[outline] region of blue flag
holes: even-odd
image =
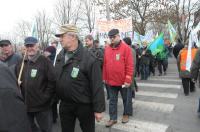
[[[164,37],[163,39],[164,35],[162,32],[156,39],[155,37],[155,40],[153,42],[149,44],[148,49],[151,50],[152,54],[155,55],[158,53],[163,51],[165,47],[164,46]]]

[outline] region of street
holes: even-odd
[[[200,120],[197,114],[198,101],[200,93],[199,89],[196,84],[196,92],[192,93],[188,96],[184,96],[181,81],[178,76],[178,73],[175,59],[170,57],[167,75],[159,76],[157,71],[155,76],[151,76],[147,81],[142,81],[137,77],[137,83],[139,87],[139,92],[136,93],[136,97],[133,101],[133,115],[127,124],[122,124],[121,122],[123,107],[121,96],[119,96],[118,105],[118,123],[111,128],[106,128],[105,125],[109,118],[108,111],[108,101],[106,101],[106,111],[104,117],[102,121],[96,124],[96,132],[199,132],[199,128]],[[54,132],[61,132],[60,123],[59,122],[53,126]],[[77,123],[75,132],[81,132],[79,127],[79,123]]]

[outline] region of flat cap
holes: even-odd
[[[33,44],[39,43],[38,42],[38,40],[34,37],[26,37],[24,41],[24,45]]]
[[[108,36],[113,36],[117,34],[119,34],[119,30],[117,29],[112,29],[108,32]]]
[[[11,45],[11,42],[8,40],[1,40],[0,43],[0,45]]]
[[[58,33],[54,35],[57,37],[59,37],[64,34],[68,32],[78,33],[78,30],[76,26],[72,24],[64,24],[66,25],[62,25],[60,28]]]

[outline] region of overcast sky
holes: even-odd
[[[46,10],[48,14],[52,14],[53,16],[53,10],[55,5],[58,0],[1,0],[0,15],[0,34],[8,33],[12,31],[16,25],[16,24],[22,20],[31,20],[38,10],[40,11],[44,9],[45,10]]]
[[[53,13],[54,7],[55,5],[58,0],[1,0],[0,15],[0,34],[8,34],[13,31],[15,26],[22,20],[26,20],[30,21],[37,12],[37,11],[46,10],[47,14],[51,14],[53,17]],[[191,0],[194,1],[198,1],[196,0]]]

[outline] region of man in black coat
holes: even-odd
[[[56,80],[55,73],[53,65],[50,60],[45,57],[39,53],[39,47],[38,41],[36,38],[32,37],[28,37],[24,39],[24,44],[26,48],[27,55],[24,60],[24,65],[20,81],[21,81],[21,85],[20,86],[22,94],[24,98],[29,120],[31,124],[31,126],[32,132],[36,132],[40,131],[45,132],[51,132],[52,130],[52,111],[51,107],[54,100],[55,94],[55,90]],[[22,65],[22,63],[20,63],[16,65],[16,74],[19,79],[20,72]]]
[[[14,75],[15,74],[12,74],[10,70],[6,65],[1,62],[0,63],[0,106],[0,132],[30,132],[29,122],[28,120],[26,111],[25,106],[18,88],[16,79]]]
[[[83,132],[95,132],[95,117],[98,122],[102,119],[102,114],[105,110],[105,100],[102,82],[101,70],[100,63],[95,57],[91,55],[88,49],[84,48],[79,40],[78,35],[78,28],[74,25],[67,24],[60,27],[60,33],[56,34],[56,37],[59,37],[62,45],[63,49],[59,54],[57,58],[55,67],[56,67],[57,80],[56,87],[56,92],[58,96],[61,100],[59,112],[61,121],[62,132],[74,132],[76,117],[80,121],[80,125]]]
[[[173,51],[173,53],[176,59],[177,59],[179,53],[182,48],[184,48],[184,45],[182,43],[180,38],[178,38],[178,43],[174,46]]]

